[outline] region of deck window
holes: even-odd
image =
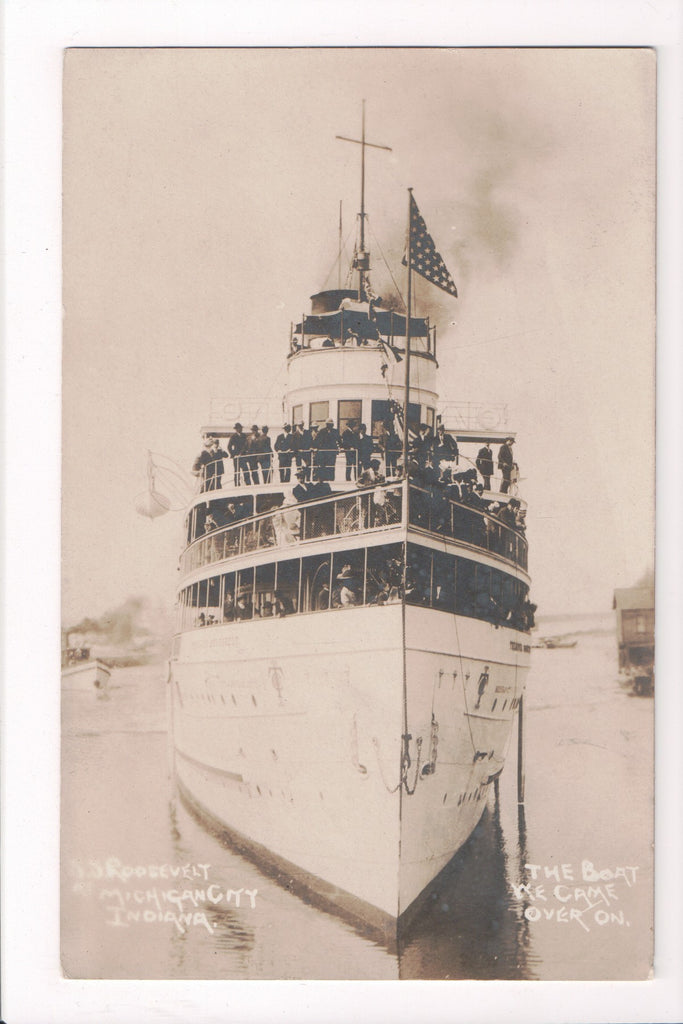
[[[234,572],[222,575],[222,603],[223,621],[228,622],[234,621],[235,617],[235,594],[236,574]]]
[[[292,426],[303,422],[303,404],[299,404],[292,407]]]
[[[324,426],[329,416],[329,401],[319,401],[310,403],[310,419],[309,424],[311,427],[315,425],[320,428]]]
[[[237,574],[236,601],[236,618],[241,620],[252,618],[253,610],[254,570],[252,566],[241,570]]]
[[[361,400],[340,400],[338,403],[338,430],[341,434],[349,425],[349,421],[355,421],[356,424],[360,424],[362,416],[362,404]]]
[[[255,572],[254,614],[263,617],[268,617],[274,615],[275,603],[275,565],[271,564],[257,566]]]
[[[297,612],[299,608],[300,560],[296,558],[278,562],[276,566],[276,583],[275,596],[278,606],[279,614],[285,615]]]
[[[421,605],[429,605],[431,600],[432,574],[432,554],[430,550],[416,545],[409,544],[406,572],[405,595],[407,603]]]
[[[436,551],[433,554],[432,585],[432,606],[447,611],[455,611],[455,585],[456,557],[450,554]]]
[[[365,603],[382,605],[400,600],[403,586],[403,545],[398,543],[369,548],[367,552],[367,557],[365,591]]]
[[[321,555],[305,557],[302,561],[302,591],[301,598],[303,611],[319,611],[328,609],[330,605],[330,598],[332,586],[331,577],[331,560],[329,556]]]
[[[475,615],[475,574],[476,564],[468,559],[458,559],[456,582],[456,612],[462,615],[471,616]]]

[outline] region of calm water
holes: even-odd
[[[108,699],[68,692],[63,699],[62,846],[62,961],[66,975],[83,978],[310,979],[641,979],[649,973],[652,942],[652,699],[632,697],[617,678],[614,636],[586,634],[574,649],[535,650],[525,701],[526,787],[524,812],[518,815],[516,792],[516,730],[496,800],[494,793],[479,827],[393,952],[332,915],[306,904],[207,833],[171,794],[167,768],[164,666],[115,670]]]

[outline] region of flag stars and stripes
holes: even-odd
[[[457,298],[457,291],[456,286],[440,254],[436,249],[433,241],[427,230],[425,222],[411,193],[410,200],[410,225],[409,242],[411,254],[411,263],[417,273],[438,287]],[[404,255],[403,264],[407,265],[407,257]]]

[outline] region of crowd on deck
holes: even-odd
[[[302,422],[285,424],[272,446],[268,426],[252,425],[249,433],[237,422],[225,451],[216,435],[206,434],[203,450],[194,462],[193,472],[202,478],[202,491],[221,490],[224,471],[223,459],[229,456],[233,461],[235,485],[273,483],[278,473],[280,483],[291,483],[293,469],[296,482],[291,493],[298,503],[331,496],[338,454],[345,455],[345,481],[356,481],[360,488],[376,487],[402,475],[402,441],[391,423],[385,426],[376,444],[364,423],[350,419],[340,434],[330,417],[321,428],[314,424],[307,429]],[[494,468],[494,455],[489,441],[478,452],[474,467],[458,471],[460,456],[457,442],[440,423],[435,433],[423,422],[410,441],[408,452],[408,477],[434,501],[449,500],[495,516],[507,526],[524,533],[524,513],[516,497],[500,502],[485,499],[484,492],[490,491]],[[513,438],[508,437],[500,447],[497,456],[497,465],[501,475],[500,494],[507,494],[516,482],[518,470],[512,454]],[[381,471],[381,460],[373,457],[377,446],[382,454],[385,473]]]

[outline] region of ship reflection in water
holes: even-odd
[[[397,946],[312,904],[213,836],[178,799],[169,799],[164,666],[114,670],[107,702],[90,693],[63,693],[62,850],[62,962],[66,975],[79,978],[312,979],[641,979],[648,976],[652,947],[652,862],[650,849],[652,805],[652,700],[636,697],[618,681],[613,633],[583,636],[575,649],[537,651],[528,684],[525,717],[526,805],[518,815],[514,745],[496,795],[491,787],[486,811],[470,839],[428,891],[411,920],[402,922]]]
[[[428,896],[411,922],[403,930],[399,940],[399,971],[401,979],[510,979],[527,980],[535,977],[528,921],[523,917],[522,909],[511,906],[507,864],[506,841],[502,828],[497,793],[495,806],[487,809],[469,841],[447,867],[433,892]],[[520,807],[519,862],[526,863],[524,811]],[[507,846],[513,848],[514,839]]]

